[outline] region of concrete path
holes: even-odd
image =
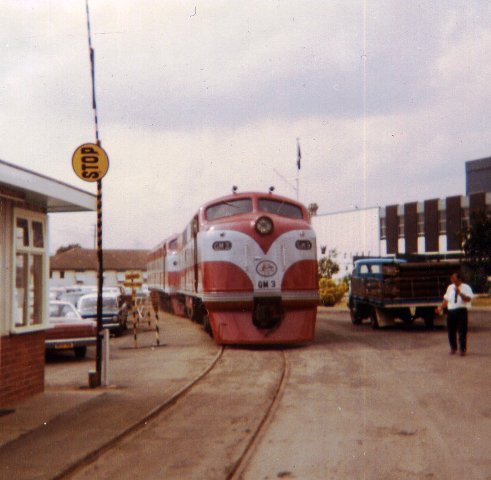
[[[0,416],[0,479],[47,479],[56,478],[70,467],[108,444],[128,430],[135,428],[210,364],[218,353],[218,348],[199,326],[180,318],[161,314],[161,346],[156,347],[156,338],[153,331],[140,332],[138,336],[138,348],[134,348],[133,334],[111,339],[109,387],[88,389],[88,371],[95,369],[94,353],[91,349],[86,360],[76,360],[67,353],[67,358],[48,360],[46,367],[45,392],[15,406],[15,412]]]

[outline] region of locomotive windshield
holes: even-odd
[[[221,202],[217,204],[210,206],[206,209],[206,218],[211,221],[214,220],[235,215],[252,212],[252,198],[243,198],[241,199],[233,200]]]
[[[264,212],[278,215],[290,218],[297,219],[302,219],[303,217],[302,209],[299,206],[286,202],[269,198],[260,198],[259,201],[259,209]]]

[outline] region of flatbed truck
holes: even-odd
[[[393,323],[397,318],[408,325],[418,318],[422,319],[427,328],[432,328],[434,324],[436,307],[441,304],[443,296],[450,281],[451,274],[460,269],[455,263],[439,261],[409,262],[405,260],[392,258],[369,258],[356,260],[351,278],[348,305],[352,323],[358,325],[368,318],[373,329]]]

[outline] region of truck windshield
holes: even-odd
[[[373,264],[372,266],[371,264],[371,273],[374,274],[378,274],[382,273],[382,270],[381,265],[377,264]]]
[[[246,213],[252,212],[252,198],[241,198],[241,199],[225,201],[219,203],[214,205],[209,206],[206,210],[206,216],[207,220],[211,221],[230,216]]]

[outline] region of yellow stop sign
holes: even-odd
[[[107,154],[99,145],[91,143],[87,143],[78,147],[73,154],[72,159],[72,167],[78,177],[84,181],[95,182],[102,179],[108,171],[109,165],[109,160]]]

